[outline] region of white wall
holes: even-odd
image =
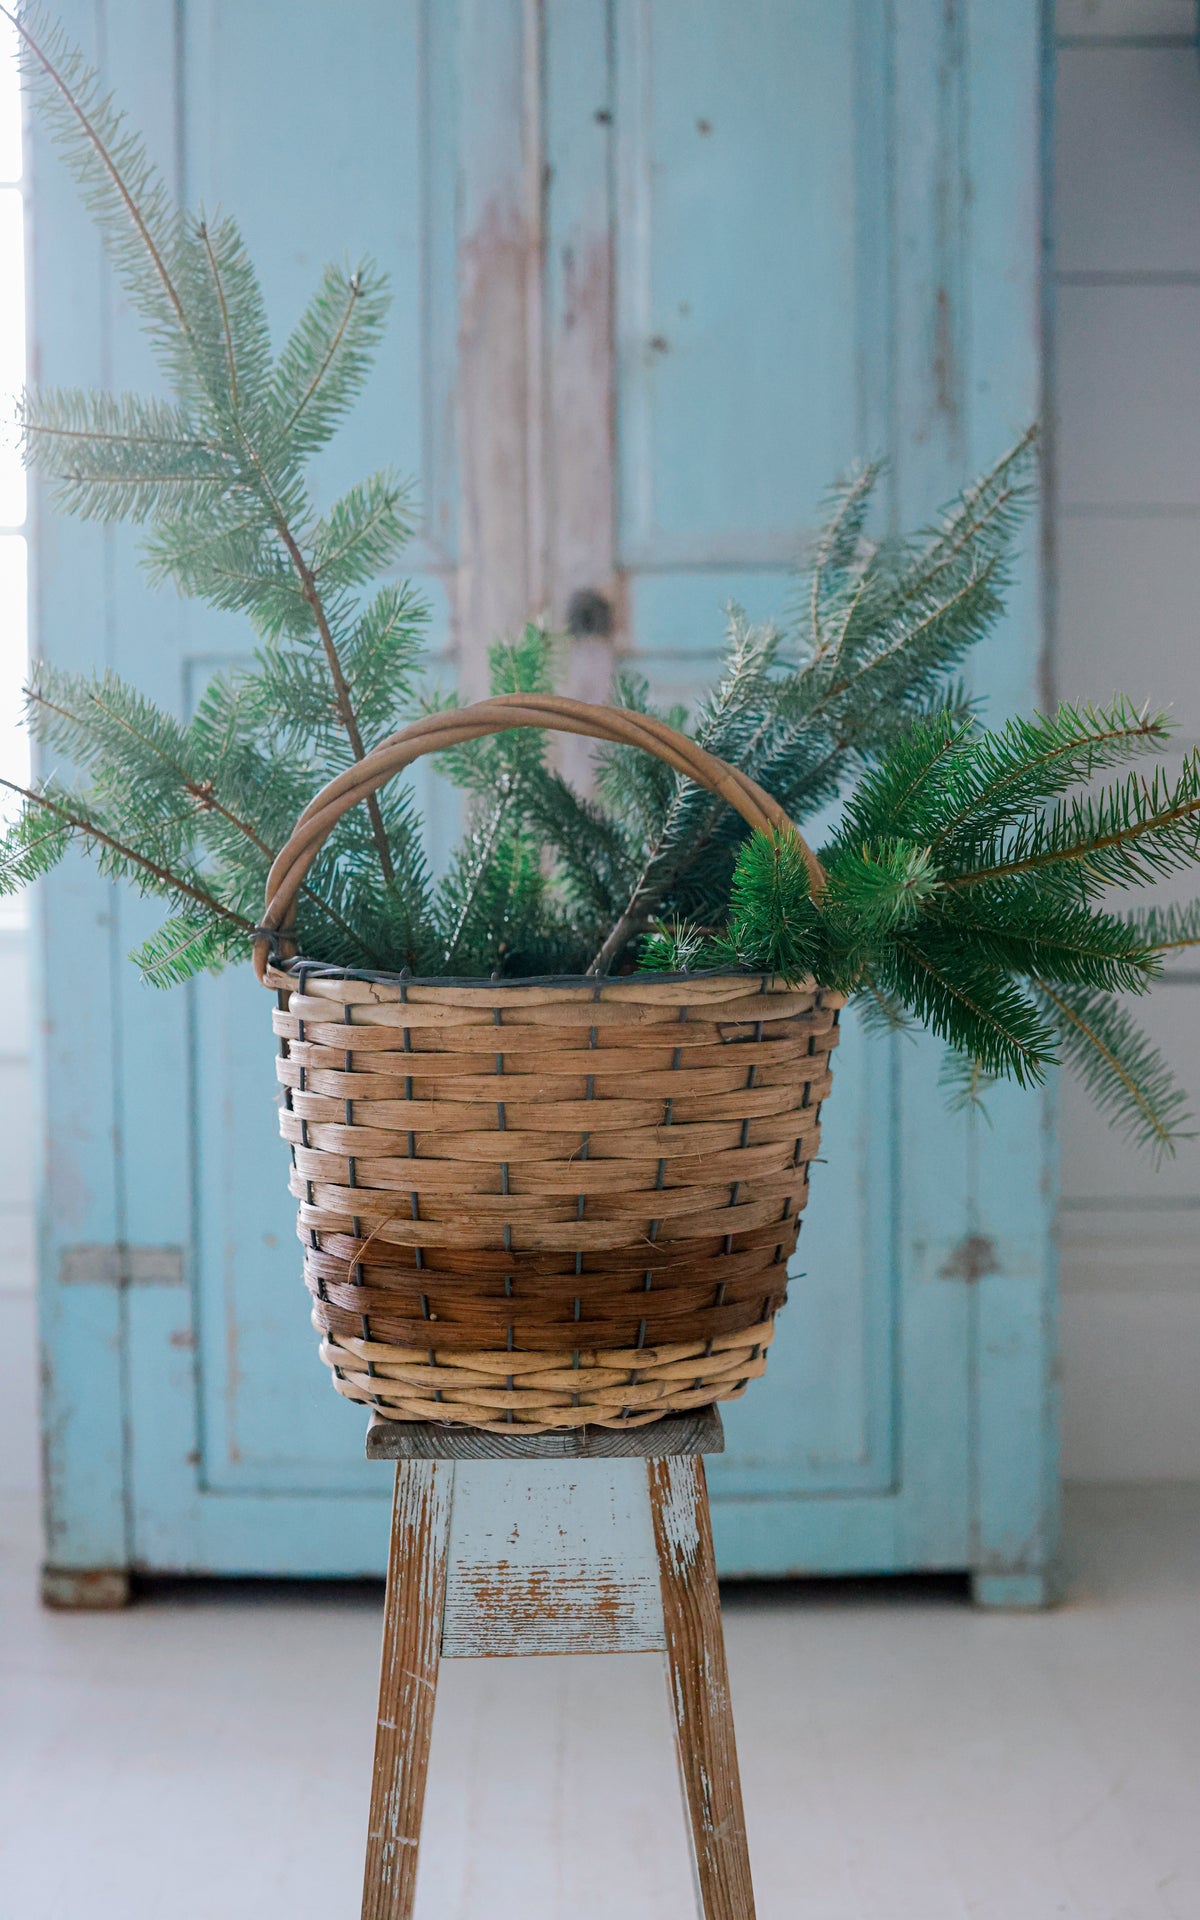
[[[1056,691],[1063,697],[1105,700],[1116,690],[1174,707],[1180,751],[1200,739],[1200,71],[1196,0],[1059,0],[1057,80],[1054,515],[1058,562],[1054,657]],[[1074,1478],[1131,1480],[1200,1475],[1200,1142],[1190,1142],[1159,1172],[1131,1154],[1071,1086],[1065,1086],[1062,1141],[1062,1245],[1066,1472]],[[1147,1020],[1194,1096],[1200,1100],[1200,960],[1155,991]]]

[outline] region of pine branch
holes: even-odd
[[[670,774],[669,800],[661,823],[617,919],[587,968],[590,975],[605,974],[629,942],[654,922],[670,890],[704,858],[728,809],[726,802],[684,777]],[[731,607],[725,672],[698,712],[693,738],[709,751],[753,771],[754,753],[771,722],[763,713],[764,699],[769,699],[770,675],[779,651],[779,634],[772,628],[754,629]],[[636,761],[637,749],[618,749],[609,764],[623,773]]]
[[[871,695],[886,698],[896,692],[888,682],[888,669],[907,664],[910,656],[927,650],[943,672],[956,663],[969,645],[991,626],[1000,608],[995,584],[1000,561],[993,560],[958,586],[947,599],[930,608],[916,623],[844,674],[814,704],[810,711],[813,720],[847,702],[848,697],[866,688]]]
[[[522,822],[539,840],[554,851],[556,879],[586,927],[594,927],[593,944],[600,928],[615,919],[633,881],[632,868],[637,855],[621,825],[600,806],[576,795],[559,774],[543,767],[531,770],[523,786],[520,807]]]
[[[228,928],[207,918],[191,918],[180,914],[169,920],[130,955],[146,982],[160,988],[181,984],[202,970],[217,971],[231,958],[231,942]],[[245,947],[240,931],[235,936],[239,946]]]
[[[954,945],[923,931],[919,939],[915,934],[894,934],[886,961],[891,986],[927,1026],[952,1045],[977,1057],[987,1071],[1010,1076],[1023,1086],[1040,1083],[1055,1054],[1053,1035],[1027,997],[1003,970],[989,966]]]
[[[226,906],[211,894],[114,835],[80,809],[52,796],[0,777],[0,786],[21,797],[30,805],[43,810],[60,821],[81,839],[104,847],[155,884],[159,890],[196,903],[214,916],[248,933],[253,931],[253,922]]]
[[[971,740],[969,754],[960,755],[957,800],[949,812],[938,808],[932,842],[934,852],[955,842],[965,828],[974,841],[983,831],[1003,825],[1016,811],[1042,807],[1055,794],[1139,753],[1167,743],[1170,730],[1166,715],[1135,709],[1120,699],[1108,710],[1061,705],[1053,716],[1009,720],[999,734],[978,733]]]
[[[811,630],[812,660],[819,660],[830,647],[823,634],[823,606],[829,572],[843,574],[856,558],[868,507],[882,469],[880,462],[871,462],[835,493],[833,514],[818,540],[812,564],[809,610]],[[849,607],[844,614],[838,639],[833,649],[836,657],[844,641],[851,614],[868,571],[865,565],[861,571],[860,586],[853,591]]]
[[[871,939],[894,928],[912,925],[924,907],[937,897],[941,884],[928,848],[893,835],[847,845],[842,839],[826,865],[827,885],[823,908],[828,917]]]
[[[156,399],[61,390],[27,391],[21,403],[21,426],[27,463],[49,474],[56,504],[82,517],[106,521],[124,518],[139,522],[162,510],[165,492],[196,503],[213,504],[230,484],[232,471],[214,443],[195,431],[183,410]]]
[[[795,831],[768,833],[756,830],[745,842],[739,854],[731,890],[731,909],[726,946],[745,965],[788,980],[802,980],[811,974],[818,957],[820,918],[810,896],[810,874],[802,845]]]
[[[1036,425],[1030,427],[988,472],[963,492],[956,503],[943,515],[942,524],[928,535],[925,546],[900,583],[897,599],[902,606],[923,596],[944,575],[965,560],[970,564],[980,549],[998,559],[1007,553],[1013,529],[1024,512],[1033,492],[1032,466],[1040,433]]]
[[[184,794],[194,803],[195,815],[216,814],[263,856],[263,876],[279,851],[221,799],[214,776],[198,778],[183,761],[183,738],[179,735],[180,757],[168,751],[147,727],[140,727],[128,713],[120,710],[113,696],[116,688],[106,680],[92,683],[83,689],[86,702],[115,729],[124,733],[177,781]],[[103,741],[95,738],[86,717],[47,696],[35,680],[26,691],[29,702],[44,714],[56,716],[73,728],[70,743],[78,757],[81,752],[92,762],[103,749]],[[307,880],[300,888],[301,895],[325,914],[348,940],[358,937],[334,906],[322,897]],[[378,965],[383,965],[383,955],[370,955]],[[179,818],[186,822],[195,816],[185,814]]]
[[[987,1071],[979,1060],[972,1055],[951,1047],[946,1051],[939,1077],[939,1084],[951,1112],[974,1112],[986,1119],[985,1095],[998,1083],[998,1076]]]
[[[400,546],[413,529],[403,510],[410,496],[407,488],[389,472],[374,475],[345,494],[317,526],[310,539],[312,577],[324,590],[357,586],[391,562]]]
[[[355,272],[347,284],[344,306],[331,337],[323,346],[318,364],[302,394],[282,424],[281,437],[286,440],[300,422],[304,414],[313,411],[317,396],[345,342],[355,308],[361,299],[362,285],[360,275]],[[297,358],[302,351],[311,351],[310,341],[305,340],[288,348]],[[281,367],[281,383],[286,390],[290,382]],[[326,277],[327,283],[332,270],[327,269]]]
[[[848,842],[889,832],[912,833],[918,837],[926,823],[923,813],[931,805],[936,806],[974,732],[973,724],[943,710],[913,724],[880,765],[866,771],[848,803],[838,839]]]
[[[354,400],[373,364],[389,304],[387,279],[366,259],[347,276],[339,266],[326,266],[320,285],[285,346],[272,377],[273,444],[284,462],[313,453],[326,443]]]
[[[1185,950],[1200,944],[1200,899],[1187,903],[1145,907],[1128,913],[1123,917],[1139,939],[1153,952],[1160,955],[1170,952]]]
[[[256,281],[233,224],[224,220],[215,231],[202,218],[195,227],[200,266],[194,268],[184,227],[138,141],[122,135],[120,116],[98,98],[96,78],[58,35],[53,38],[62,55],[56,65],[53,48],[10,13],[28,51],[30,68],[40,74],[58,102],[68,159],[88,193],[126,282],[147,312],[145,284],[139,276],[124,229],[113,224],[118,213],[128,218],[182,335],[203,391],[213,403],[225,405],[247,475],[267,510],[317,630],[332,682],[336,704],[356,759],[366,752],[322,593],[294,530],[283,497],[271,480],[245,410],[239,360],[252,377],[266,374],[266,333]],[[206,286],[211,296],[223,363],[223,380],[218,384],[204,338],[166,261],[171,252],[186,278],[191,298],[202,303]],[[367,804],[385,884],[394,881],[394,868],[378,801],[373,794]],[[227,277],[236,279],[239,326],[235,328]],[[161,320],[151,301],[148,318]],[[252,584],[252,573],[241,584]]]
[[[443,766],[454,783],[475,794],[477,805],[458,859],[443,885],[442,897],[449,919],[443,963],[447,969],[458,954],[468,929],[491,885],[490,869],[505,847],[510,880],[525,885],[518,851],[524,842],[520,822],[527,785],[544,770],[544,738],[539,732],[518,730],[462,744],[443,755]],[[489,684],[492,695],[551,690],[552,648],[548,634],[531,622],[516,642],[496,642],[489,650]],[[540,910],[542,894],[540,883],[529,896]],[[510,887],[502,884],[501,893],[506,898]]]
[[[664,858],[670,843],[670,818],[668,825],[646,859],[615,924],[604,938],[586,970],[592,976],[605,974],[628,943],[649,926],[661,901],[663,888],[655,883],[656,868]]]
[[[180,334],[190,339],[189,320],[166,260],[176,239],[177,217],[162,184],[147,161],[140,140],[122,130],[123,117],[99,93],[98,79],[41,7],[25,6],[19,12],[0,4],[0,11],[19,35],[23,70],[39,87],[70,164],[131,294],[144,312],[148,303],[139,276],[131,270],[130,244],[122,222],[129,222]],[[86,156],[92,157],[98,176],[88,168]],[[82,158],[72,134],[76,135],[84,150]],[[118,165],[117,154],[124,156],[125,166]]]
[[[642,970],[672,973],[685,973],[704,968],[709,964],[712,944],[704,930],[688,922],[672,919],[655,927],[641,939],[638,955],[639,966]]]
[[[211,275],[220,313],[228,377],[230,407],[235,419],[239,416],[239,393],[229,309],[219,268],[207,223],[202,217],[198,224],[198,232]]]
[[[510,790],[501,792],[484,823],[469,834],[461,858],[453,914],[442,959],[447,971],[457,955],[466,929],[489,878],[489,871],[512,813],[512,794]]]
[[[11,895],[52,871],[66,853],[72,837],[69,826],[54,815],[37,814],[27,805],[17,817],[0,828],[0,895]]]
[[[336,704],[356,760],[364,759],[366,751],[323,597],[314,574],[286,517],[282,503],[276,496],[257,451],[247,441],[246,446],[275,527],[298,581],[300,592],[314,619],[332,682]],[[394,882],[395,872],[377,795],[372,792],[366,802],[384,882],[389,885]]]
[[[1048,820],[1040,815],[1020,823],[1011,833],[1001,832],[984,841],[968,870],[954,873],[947,884],[959,891],[1030,873],[1062,878],[1087,893],[1104,886],[1137,884],[1200,861],[1200,749],[1187,757],[1174,784],[1157,768],[1149,781],[1134,775],[1095,796],[1061,803]]]
[[[982,889],[964,897],[943,896],[932,919],[946,935],[991,963],[1029,978],[1042,976],[1059,984],[1076,984],[1109,993],[1144,993],[1162,971],[1158,956],[1139,931],[1123,919],[1042,891],[1026,881]]]
[[[1186,1119],[1186,1100],[1164,1059],[1134,1023],[1126,1010],[1101,994],[1036,982],[1038,994],[1056,1021],[1065,1058],[1077,1069],[1092,1098],[1136,1144],[1147,1146],[1158,1157],[1174,1151]]]

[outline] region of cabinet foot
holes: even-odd
[[[973,1573],[971,1577],[971,1596],[975,1607],[993,1610],[1028,1611],[1040,1610],[1056,1605],[1062,1597],[1061,1579],[1057,1568],[1049,1567],[1044,1569],[1015,1573]]]
[[[122,1568],[74,1569],[43,1566],[40,1578],[40,1600],[46,1608],[62,1611],[96,1611],[113,1610],[127,1606],[131,1599],[131,1582],[128,1570]]]

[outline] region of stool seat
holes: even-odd
[[[714,1454],[724,1452],[723,1423],[715,1405],[690,1413],[669,1415],[652,1424],[630,1428],[587,1426],[555,1432],[522,1434],[518,1429],[511,1434],[418,1422],[395,1422],[373,1413],[366,1437],[366,1458],[388,1460],[434,1460],[636,1458]]]

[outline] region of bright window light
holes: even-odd
[[[27,595],[26,484],[14,427],[16,399],[25,379],[24,209],[22,191],[22,120],[13,28],[0,17],[0,777],[24,784],[29,778],[28,741],[18,724],[27,658]],[[24,901],[0,899],[0,926],[23,923]],[[0,809],[11,798],[0,788]]]

